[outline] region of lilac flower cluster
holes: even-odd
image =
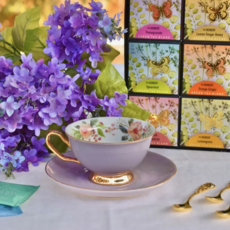
[[[48,20],[45,24],[51,27],[48,34],[47,47],[43,50],[46,54],[50,55],[51,59],[48,64],[45,64],[43,59],[36,62],[30,53],[28,56],[21,54],[21,65],[14,65],[10,59],[0,56],[0,170],[4,172],[7,176],[11,175],[12,171],[28,171],[28,163],[31,162],[35,167],[46,156],[49,154],[47,150],[44,146],[45,142],[44,138],[36,139],[40,134],[41,130],[48,130],[50,125],[55,124],[59,126],[63,126],[63,122],[68,123],[86,118],[90,113],[97,117],[102,110],[106,116],[121,116],[122,110],[119,105],[126,106],[127,95],[115,92],[114,98],[109,98],[105,95],[103,99],[98,98],[94,90],[89,94],[86,93],[87,84],[93,84],[97,79],[100,73],[97,67],[98,62],[103,62],[102,52],[109,50],[106,46],[107,40],[119,39],[125,31],[118,27],[120,22],[120,13],[113,18],[109,18],[101,3],[90,2],[91,10],[78,3],[71,4],[70,1],[66,0],[65,5],[61,5],[60,8],[54,7],[55,11],[53,15],[50,15]],[[68,68],[75,68],[77,74],[71,77],[65,73]],[[87,61],[91,62],[91,67],[87,65]]]
[[[0,130],[4,138],[0,139],[1,147],[0,160],[0,164],[3,168],[8,167],[10,162],[14,166],[15,170],[22,170],[26,171],[28,168],[28,162],[32,162],[35,166],[39,160],[38,154],[43,155],[47,155],[47,150],[40,146],[44,144],[44,140],[40,140],[39,145],[37,139],[33,136],[39,136],[41,130],[48,130],[49,126],[54,123],[60,126],[63,124],[63,119],[70,123],[77,120],[86,118],[89,112],[95,112],[99,113],[100,109],[106,111],[107,116],[121,116],[122,109],[118,109],[120,105],[126,106],[127,95],[116,92],[115,97],[110,99],[106,96],[102,99],[98,99],[94,91],[89,95],[85,94],[84,89],[75,83],[79,77],[78,73],[73,79],[62,71],[66,68],[66,64],[59,64],[57,59],[53,58],[48,64],[48,66],[44,64],[42,59],[35,63],[30,53],[27,57],[23,54],[21,57],[22,63],[20,66],[14,66],[11,60],[1,56],[0,59]],[[27,144],[22,153],[15,150],[21,150],[20,144],[16,144],[22,142]],[[7,134],[4,133],[7,129]]]
[[[110,18],[103,7],[102,3],[91,1],[90,5],[91,9],[84,7],[78,3],[71,4],[69,0],[65,0],[65,5],[61,4],[60,8],[54,7],[55,11],[53,15],[49,15],[48,21],[44,23],[46,26],[50,26],[47,43],[47,48],[44,49],[44,52],[54,58],[57,58],[59,62],[63,62],[65,59],[68,63],[67,66],[76,68],[82,78],[84,83],[93,84],[101,72],[98,70],[93,71],[88,68],[84,69],[84,65],[87,60],[83,58],[87,53],[92,67],[96,68],[98,62],[103,62],[103,58],[101,55],[104,51],[108,51],[108,47],[106,47],[107,39],[111,40],[118,39],[128,30],[123,30],[119,25],[121,12],[113,17],[115,18]]]
[[[71,122],[88,117],[87,116],[88,112],[99,111],[103,108],[106,112],[108,116],[121,116],[122,109],[118,109],[120,104],[124,106],[128,95],[116,93],[115,98],[108,99],[106,95],[104,99],[98,99],[94,91],[89,95],[85,94],[84,90],[75,83],[79,76],[78,74],[72,78],[63,72],[66,66],[65,64],[58,64],[58,60],[54,57],[48,64],[48,66],[44,64],[42,59],[35,63],[30,53],[27,57],[23,54],[21,57],[23,63],[19,66],[13,66],[12,61],[4,57],[0,57],[0,108],[2,116],[0,118],[0,127],[12,132],[21,129],[26,125],[28,129],[34,131],[36,136],[40,136],[40,130],[47,130],[52,123],[62,126],[63,120]]]
[[[0,170],[7,176],[11,176],[12,171],[29,171],[28,164],[31,163],[35,166],[39,165],[39,161],[41,161],[49,154],[47,150],[44,146],[45,140],[44,138],[38,139],[34,136],[34,132],[29,130],[25,127],[10,134],[7,130],[3,129],[0,130]]]

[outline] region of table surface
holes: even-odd
[[[210,203],[204,199],[204,195],[216,195],[220,189],[227,185],[230,181],[229,167],[230,165],[230,153],[196,151],[186,150],[158,149],[151,149],[151,151],[165,156],[172,160],[177,166],[178,170],[176,175],[171,180],[160,186],[154,188],[151,192],[135,197],[114,199],[104,198],[96,198],[79,195],[60,186],[49,179],[44,170],[46,164],[43,162],[37,167],[30,166],[30,173],[15,173],[16,179],[5,179],[4,175],[0,173],[0,181],[41,186],[37,192],[27,201],[21,205],[23,215],[12,217],[0,218],[1,229],[14,230],[60,230],[66,229],[71,230],[77,229],[82,230],[149,230],[160,229],[165,230],[169,229],[186,230],[212,229],[225,230],[229,229],[230,223],[230,219],[223,219],[219,218],[215,215],[215,211],[225,209],[230,205],[230,191],[227,191],[223,194],[224,202],[219,204]],[[190,212],[182,213],[174,211],[171,206],[175,203],[183,203],[202,183],[211,182],[217,185],[217,189],[208,191],[193,198],[191,202],[193,208]]]

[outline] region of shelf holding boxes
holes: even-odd
[[[129,28],[129,33],[125,35],[125,77],[129,91],[129,99],[150,112],[149,121],[156,127],[156,133],[152,141],[152,147],[167,148],[214,150],[230,151],[230,45],[229,41],[230,33],[230,1],[218,0],[189,0],[185,1],[155,0],[128,0],[126,4],[126,28]],[[172,120],[172,111],[166,108],[170,100],[179,106],[175,110],[176,120]],[[173,55],[170,50],[174,50]]]

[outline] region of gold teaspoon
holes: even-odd
[[[206,199],[212,202],[218,203],[216,202],[222,202],[223,200],[221,196],[223,192],[229,189],[230,189],[230,183],[223,189],[222,189],[218,195],[213,197],[207,196],[206,195]]]
[[[177,204],[173,205],[173,208],[178,211],[187,211],[191,209],[192,207],[189,203],[192,198],[197,195],[204,192],[208,191],[208,190],[216,188],[216,186],[214,184],[210,183],[206,183],[202,185],[188,198],[188,200],[183,204]]]
[[[221,217],[226,218],[230,217],[230,206],[228,209],[221,211],[216,211],[217,215]]]

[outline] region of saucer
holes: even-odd
[[[100,197],[116,197],[133,196],[141,194],[149,191],[171,179],[175,175],[177,170],[176,165],[172,161],[165,157],[155,153],[149,152],[145,158],[133,171],[134,179],[129,184],[112,186],[95,184],[89,180],[90,174],[91,172],[84,167],[78,164],[64,161],[57,157],[52,158],[47,164],[45,169],[48,176],[60,185],[79,194]],[[74,157],[73,152],[70,151],[64,154],[65,156]]]

